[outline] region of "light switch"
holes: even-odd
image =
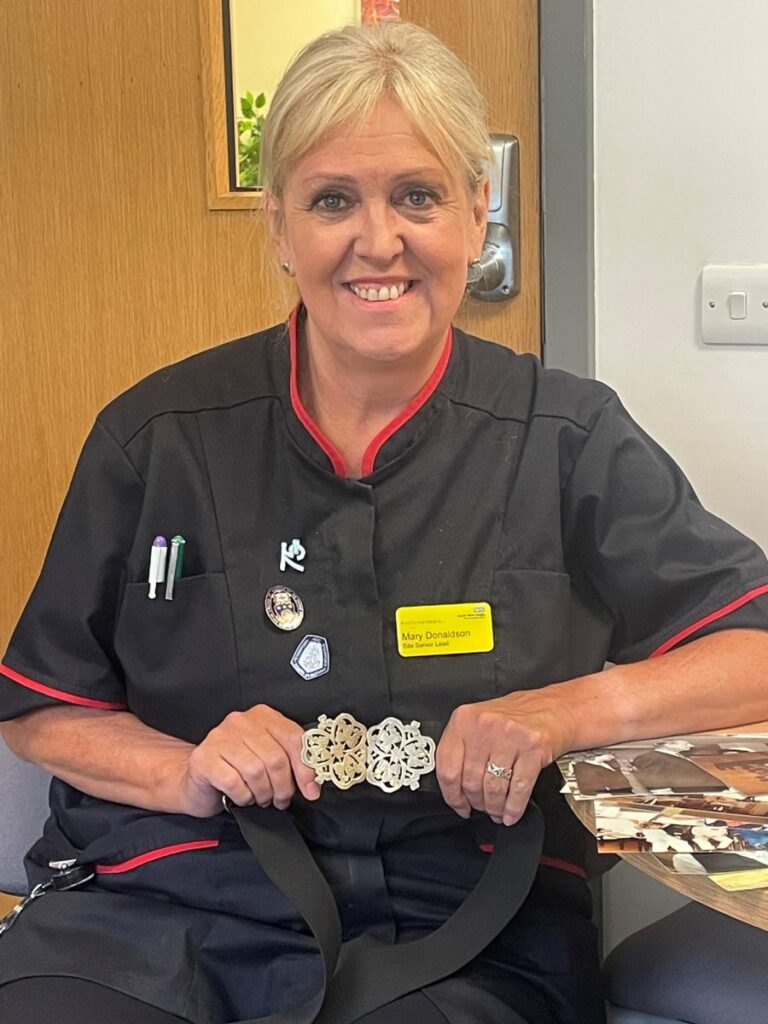
[[[731,292],[728,298],[729,317],[733,320],[742,320],[746,318],[747,313],[746,292],[742,291]]]
[[[701,337],[705,345],[756,345],[768,347],[768,263],[756,264],[710,265],[703,267],[701,281]]]

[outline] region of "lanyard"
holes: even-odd
[[[39,883],[4,917],[0,921],[0,937],[8,931],[15,923],[23,911],[33,902],[52,890],[63,892],[81,886],[93,878],[95,873],[90,865],[77,865],[72,863],[53,874],[46,882]]]

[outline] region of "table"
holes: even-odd
[[[620,857],[634,867],[667,886],[689,898],[744,922],[768,931],[768,889],[762,889],[738,892],[725,892],[704,876],[682,875],[665,868],[653,858],[641,853],[618,853]],[[594,834],[595,830],[594,808],[590,801],[576,801],[569,797],[568,802],[571,808],[584,825]],[[725,733],[746,733],[753,732],[768,733],[768,721],[755,724],[721,731]]]

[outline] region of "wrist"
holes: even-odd
[[[193,745],[178,741],[178,745],[169,746],[157,759],[152,796],[155,809],[170,813],[195,814],[190,793],[189,760],[191,752],[195,749]]]

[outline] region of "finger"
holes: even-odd
[[[265,732],[258,737],[258,747],[254,749],[247,745],[249,757],[239,757],[236,766],[252,789],[260,805],[265,799],[279,809],[285,809],[289,804],[295,792],[294,780],[290,760],[285,750],[269,733]]]
[[[522,816],[530,800],[531,794],[539,773],[541,765],[540,759],[530,754],[521,754],[515,761],[502,816],[503,825],[511,825],[517,822]]]
[[[511,772],[511,758],[508,750],[504,751],[498,749],[493,751],[491,755],[486,761],[483,773],[483,795],[485,812],[498,821],[503,818],[504,809],[510,785],[511,774],[496,774],[488,769],[491,764],[499,767],[505,772]]]
[[[307,799],[311,801],[318,799],[321,791],[320,786],[316,779],[316,773],[314,769],[304,764],[301,758],[301,752],[303,732],[300,726],[286,719],[285,725],[280,731],[279,740],[282,744],[289,759],[292,772],[295,783],[302,795]]]
[[[462,790],[471,807],[479,811],[485,811],[485,771],[488,760],[477,752],[473,752],[467,749],[465,753],[462,778]]]
[[[436,754],[436,773],[441,792],[445,801],[456,813],[465,818],[469,817],[471,810],[471,805],[462,788],[462,779],[465,751],[463,742],[449,723],[437,747]]]
[[[230,799],[233,803],[239,806],[248,806],[258,802],[256,797],[248,783],[244,779],[238,770],[221,757],[209,759],[207,765],[202,765],[192,772],[190,768],[190,775],[196,785],[207,784]]]

